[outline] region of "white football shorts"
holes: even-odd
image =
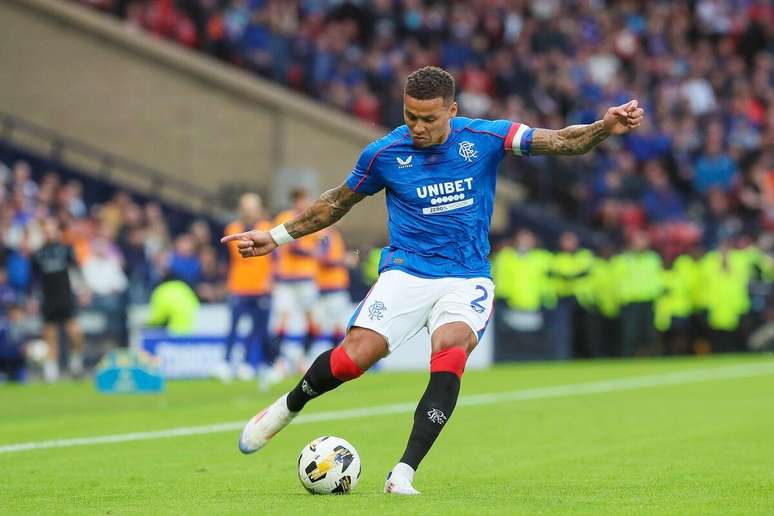
[[[343,330],[352,305],[348,291],[336,291],[321,293],[317,302],[312,312],[313,320],[320,335],[325,336],[332,337],[337,330]]]
[[[493,309],[494,283],[487,277],[469,278],[421,278],[396,269],[382,273],[363,301],[359,304],[349,323],[348,328],[356,326],[370,329],[380,334],[386,339],[390,351],[397,349],[401,344],[426,327],[430,335],[441,325],[453,322],[462,322],[468,325],[479,340],[485,330]]]
[[[318,298],[318,291],[314,279],[309,281],[275,282],[272,294],[272,310],[270,320],[270,328],[275,334],[282,330],[287,337],[302,337],[307,334],[308,326],[308,317]]]

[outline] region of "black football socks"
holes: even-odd
[[[338,387],[344,382],[334,377],[331,368],[331,355],[334,350],[328,350],[317,357],[295,388],[288,393],[287,400],[287,407],[292,412],[297,412],[301,410],[308,401],[322,394]]]
[[[414,423],[406,449],[400,461],[411,466],[415,471],[438,436],[454,410],[460,390],[460,378],[453,372],[442,371],[431,373],[428,385],[417,407],[414,417]]]

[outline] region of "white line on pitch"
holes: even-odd
[[[457,404],[470,406],[611,392],[689,383],[711,380],[719,380],[749,377],[774,373],[774,363],[766,363],[684,371],[642,376],[628,377],[592,382],[542,387],[514,391],[462,396]],[[0,453],[7,453],[41,449],[116,443],[215,433],[239,430],[243,427],[244,421],[200,426],[121,434],[21,443],[0,446]],[[414,412],[417,401],[412,402],[307,414],[298,416],[292,424],[303,424],[363,417]]]

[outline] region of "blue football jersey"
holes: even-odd
[[[490,277],[488,235],[494,200],[497,169],[506,152],[522,155],[529,155],[533,130],[525,125],[504,120],[494,121],[456,117],[451,120],[451,131],[447,140],[442,144],[424,148],[414,147],[407,125],[400,126],[384,137],[371,143],[364,149],[345,184],[354,191],[369,195],[385,190],[388,216],[389,245],[382,250],[380,270],[397,269],[422,277]]]

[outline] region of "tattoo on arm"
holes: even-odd
[[[285,224],[288,233],[295,239],[313,233],[331,225],[340,219],[357,203],[363,199],[365,195],[352,191],[345,183],[325,192],[309,207],[291,221]]]
[[[573,125],[560,130],[535,129],[531,146],[531,155],[576,155],[586,153],[607,138],[609,134],[602,119],[591,124],[585,125]]]

